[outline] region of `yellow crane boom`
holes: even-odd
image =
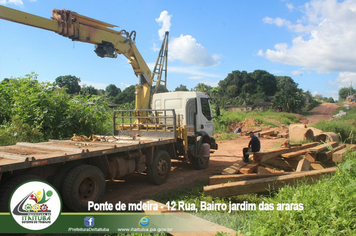
[[[111,29],[117,26],[101,21],[78,14],[78,13],[63,9],[61,10],[53,9],[52,14],[52,20],[3,6],[0,6],[0,19],[11,21],[55,32],[74,41],[78,41],[93,44],[95,44],[95,51],[98,56],[105,57],[116,58],[118,54],[122,54],[127,58],[133,69],[135,74],[138,78],[138,84],[136,86],[135,109],[149,109],[151,89],[154,75],[150,70],[137,48],[135,44],[136,31],[130,33],[124,30],[119,31]]]

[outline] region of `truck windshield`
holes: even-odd
[[[212,118],[211,113],[210,106],[208,98],[201,98],[201,102],[202,114],[210,121]]]

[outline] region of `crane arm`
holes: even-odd
[[[124,30],[119,31],[111,29],[117,26],[108,23],[84,16],[72,11],[53,9],[52,14],[52,19],[48,19],[24,12],[9,8],[4,6],[0,6],[0,19],[11,21],[55,32],[74,41],[78,41],[97,45],[95,51],[98,56],[116,58],[118,53],[125,56],[132,67],[135,74],[138,78],[139,82],[136,89],[135,109],[149,109],[150,93],[153,81],[153,76],[148,66],[135,45],[136,31],[129,33]]]

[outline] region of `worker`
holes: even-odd
[[[249,154],[246,153],[249,152],[259,152],[261,147],[260,141],[258,137],[254,135],[253,131],[249,132],[250,140],[247,148],[243,148],[243,160],[245,163],[249,163]]]
[[[234,132],[235,134],[243,132],[242,131],[242,126],[240,126],[236,128]]]

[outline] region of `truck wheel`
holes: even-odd
[[[12,194],[19,185],[25,182],[27,182],[33,180],[43,180],[39,177],[34,175],[19,175],[10,179],[3,184],[0,188],[0,212],[9,212],[9,204],[10,198]]]
[[[159,150],[154,154],[153,164],[147,166],[147,175],[149,179],[150,182],[157,185],[161,185],[167,181],[171,170],[171,159],[167,151]]]
[[[53,179],[52,184],[57,190],[60,194],[62,193],[63,185],[65,179],[70,171],[74,168],[80,164],[81,163],[75,162],[70,162],[64,165],[58,170]]]
[[[190,161],[194,168],[198,170],[206,169],[208,167],[210,158],[210,155],[203,155],[203,148],[206,144],[210,146],[209,144],[205,143],[201,143],[199,147],[197,156],[190,156]]]
[[[69,209],[80,212],[84,212],[88,211],[88,201],[99,202],[105,193],[106,186],[105,185],[105,179],[104,175],[100,169],[94,166],[90,165],[80,165],[73,168],[68,174],[64,181],[63,186],[62,193],[63,201]]]

